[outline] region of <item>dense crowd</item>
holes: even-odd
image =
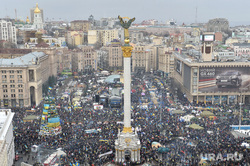
[[[219,109],[212,109],[213,113],[217,115],[217,119],[210,119],[209,117],[195,118],[193,122],[205,128],[201,130],[192,129],[188,128],[189,122],[184,122],[180,121],[181,114],[172,114],[169,108],[177,108],[172,103],[172,99],[165,95],[161,95],[165,104],[159,105],[152,105],[146,109],[139,107],[141,100],[137,100],[132,103],[133,107],[132,118],[132,126],[136,127],[139,138],[141,141],[141,163],[146,162],[153,162],[162,165],[182,163],[184,165],[199,165],[201,154],[205,154],[212,153],[217,154],[221,153],[225,159],[228,153],[237,153],[234,160],[210,162],[213,164],[223,163],[224,164],[245,164],[250,163],[250,156],[249,149],[241,146],[242,142],[247,141],[247,138],[235,138],[230,132],[230,125],[234,124],[238,124],[238,116],[230,112],[224,115],[227,119],[220,119],[219,116],[223,112],[228,112],[229,110],[238,109],[236,106],[232,107],[224,105],[225,106],[215,106]],[[117,122],[123,120],[123,108],[105,108],[101,110],[94,110],[92,105],[83,104],[81,109],[74,108],[68,100],[58,98],[55,104],[61,106],[58,111],[61,121],[62,133],[57,135],[43,136],[38,134],[40,123],[38,119],[31,123],[24,123],[23,118],[28,114],[24,111],[31,108],[12,109],[15,113],[14,122],[15,148],[23,153],[29,153],[30,149],[32,145],[42,145],[46,148],[56,149],[61,147],[66,154],[66,156],[61,157],[61,163],[65,165],[77,162],[81,164],[87,163],[91,165],[102,165],[108,162],[114,162],[114,153],[100,158],[99,155],[110,151],[115,152],[114,142],[117,137],[118,129],[122,129],[122,124]],[[186,114],[191,114],[195,106],[201,106],[205,107],[204,103],[196,104],[189,103],[185,100],[183,109]],[[133,90],[139,87],[145,91],[145,95],[150,99],[149,89],[145,87],[144,79],[140,78],[133,86]],[[152,142],[157,141],[163,146],[168,147],[170,151],[163,154],[159,154],[157,149],[152,148]],[[159,88],[155,83],[157,90],[156,95],[159,94],[165,94],[167,90]],[[33,114],[41,116],[42,103]],[[96,129],[98,132],[88,133],[85,132],[89,129]],[[131,95],[141,97],[141,91],[138,91]],[[154,83],[154,78],[148,77],[148,81]],[[86,77],[81,81],[86,82],[90,78]],[[242,158],[239,162],[237,159],[242,154]],[[69,97],[71,101],[74,90]],[[71,111],[63,108],[71,107]],[[162,160],[158,157],[160,155],[164,156]],[[249,118],[249,114],[244,114],[245,117]],[[88,95],[94,96],[94,91]],[[188,143],[192,142],[192,146]],[[213,131],[209,133],[206,131]]]

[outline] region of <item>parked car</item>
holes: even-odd
[[[216,76],[216,84],[218,88],[221,88],[222,86],[226,87],[227,86],[231,86],[240,87],[242,83],[242,79],[241,74],[239,71],[227,71],[221,74]]]

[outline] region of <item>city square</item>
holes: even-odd
[[[205,23],[197,21],[199,7],[195,6],[195,23],[181,23],[172,18],[163,22],[156,19],[140,20],[143,18],[137,10],[133,18],[134,5],[130,6],[132,10],[125,13],[120,10],[122,16],[95,18],[92,14],[86,19],[63,20],[60,16],[57,20],[46,17],[46,10],[51,11],[50,7],[40,2],[24,9],[30,12],[30,16],[20,19],[18,14],[19,8],[15,9],[15,18],[5,17],[0,19],[0,159],[0,165],[7,166],[154,166],[227,166],[231,165],[250,166],[250,160],[250,25],[240,25],[232,26],[230,14],[226,15],[230,18],[209,18]],[[116,8],[120,9],[121,5],[116,4]],[[58,12],[53,9],[54,16]]]

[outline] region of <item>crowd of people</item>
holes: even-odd
[[[137,96],[139,100],[134,100],[132,103],[133,108],[132,113],[132,125],[137,132],[141,143],[141,163],[148,162],[154,163],[157,165],[174,165],[180,163],[184,165],[197,165],[201,160],[201,155],[205,156],[212,153],[216,155],[222,154],[223,160],[209,161],[209,159],[203,159],[212,164],[224,164],[247,165],[250,161],[250,156],[249,149],[240,145],[248,140],[246,138],[235,138],[231,133],[230,125],[234,124],[238,124],[238,116],[228,111],[238,108],[227,106],[213,106],[219,108],[211,110],[217,118],[212,120],[208,117],[195,118],[190,122],[186,122],[180,121],[181,116],[192,113],[196,106],[201,106],[205,107],[204,103],[199,104],[195,103],[183,102],[183,108],[184,114],[172,114],[171,109],[175,109],[180,106],[173,106],[173,102],[172,98],[166,95],[166,85],[163,81],[162,85],[155,83],[155,77],[151,75],[147,77],[137,77],[138,80],[132,85],[132,89],[141,89],[134,92],[131,96]],[[72,101],[74,90],[73,88],[69,98],[62,99],[56,97],[56,105],[60,105],[58,111],[61,122],[62,132],[57,135],[38,135],[40,123],[38,119],[32,122],[25,123],[23,119],[27,114],[26,110],[31,108],[20,108],[11,110],[16,113],[13,120],[14,127],[15,143],[16,149],[23,153],[29,153],[32,145],[43,145],[43,148],[56,149],[61,147],[67,156],[61,156],[60,160],[61,165],[68,165],[75,163],[94,165],[103,165],[108,162],[114,163],[115,158],[114,153],[100,157],[98,155],[111,151],[115,152],[114,142],[117,138],[118,129],[122,130],[123,125],[117,121],[123,121],[123,108],[104,108],[96,111],[91,104],[82,103],[82,108],[74,108],[71,102],[64,101]],[[142,94],[141,90],[145,91],[145,95],[150,100],[150,93],[149,88],[155,86],[157,90],[155,92],[156,96],[160,94],[162,98],[157,101],[165,101],[160,104],[152,104],[146,108],[140,107]],[[109,85],[101,83],[97,83],[97,77],[91,76],[82,78],[81,82],[87,83],[90,78],[98,85],[96,89],[91,89],[88,95],[94,96],[99,87]],[[152,142],[159,142],[161,146],[168,147],[169,151],[160,155],[157,149],[152,147]],[[205,128],[201,130],[193,129],[186,127],[191,123],[195,123]],[[43,103],[41,103],[32,114],[41,116]],[[236,154],[233,159],[226,159],[229,153]],[[94,129],[95,132],[87,133],[88,129]],[[146,79],[149,83],[147,87],[145,83]],[[249,113],[243,116],[249,118]],[[223,112],[229,112],[226,114],[220,114]],[[162,158],[158,157],[161,155],[165,156]],[[227,118],[220,118],[220,115]],[[237,160],[240,156],[242,160]],[[70,107],[71,109],[64,109]],[[164,86],[163,90],[161,86]]]

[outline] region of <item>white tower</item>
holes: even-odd
[[[35,29],[40,30],[38,29],[43,29],[43,24],[42,15],[40,9],[38,7],[38,3],[36,3],[36,7],[34,11],[34,21],[33,25]]]
[[[133,48],[129,44],[129,37],[128,33],[125,37],[125,44],[122,48],[124,59],[124,127],[122,132],[118,131],[118,138],[119,139],[115,140],[115,144],[116,156],[115,161],[119,163],[120,162],[124,162],[125,160],[129,160],[132,162],[140,162],[140,150],[141,146],[140,141],[138,138],[137,131],[133,132],[131,126],[131,53]],[[128,28],[124,29],[128,32]]]

